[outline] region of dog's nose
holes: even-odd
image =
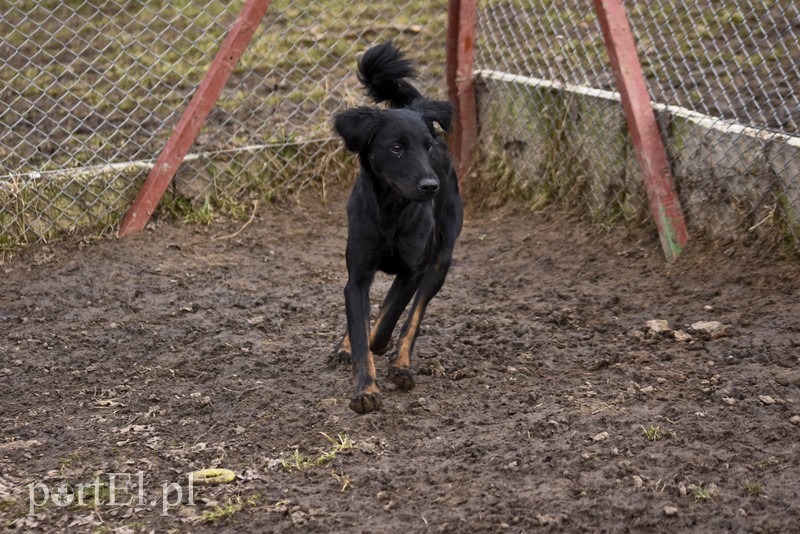
[[[418,183],[418,188],[424,195],[431,196],[436,193],[439,189],[439,183],[437,179],[433,178],[426,178]]]

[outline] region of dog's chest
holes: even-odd
[[[380,238],[377,249],[378,269],[391,274],[395,274],[402,271],[416,271],[422,268],[430,254],[435,226],[433,213],[433,209],[418,209],[391,219],[383,219],[380,224]]]

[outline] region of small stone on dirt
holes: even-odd
[[[684,342],[688,342],[693,340],[693,336],[682,330],[677,330],[673,332],[673,336],[677,341]]]
[[[472,378],[476,376],[478,372],[473,368],[463,368],[453,372],[451,375],[451,380],[456,381],[468,378]]]
[[[382,439],[378,437],[374,436],[370,436],[358,442],[358,450],[365,454],[378,454],[382,452],[386,447],[386,442]]]
[[[29,440],[21,440],[8,442],[4,443],[0,443],[0,451],[5,450],[27,450],[36,446],[42,445],[40,441],[33,439]],[[3,487],[0,483],[0,491]]]
[[[630,472],[634,469],[630,460],[620,460],[617,464],[618,468],[624,472]]]
[[[664,506],[663,511],[666,516],[671,517],[677,515],[678,511],[678,508],[674,506],[666,505],[668,506]]]
[[[606,440],[610,437],[609,433],[604,431],[595,435],[592,437],[592,441],[597,442],[601,442]]]
[[[441,376],[445,374],[445,369],[441,362],[437,359],[432,360],[421,363],[417,373],[421,375],[434,376]]]
[[[776,403],[777,401],[770,396],[766,395],[759,395],[758,397],[761,403],[765,405],[771,405]]]
[[[536,393],[532,392],[529,392],[526,401],[529,405],[535,405],[539,401],[539,397]]]
[[[290,519],[294,525],[299,526],[304,525],[307,521],[307,514],[301,510],[297,510],[290,513]]]
[[[563,517],[561,514],[556,515],[548,514],[537,514],[536,518],[540,526],[547,526],[556,525],[560,523]]]
[[[633,483],[635,488],[637,489],[641,489],[643,487],[644,483],[643,478],[637,475],[633,475],[632,478]]]
[[[247,323],[252,326],[256,326],[263,323],[265,319],[264,315],[260,315],[251,318],[247,320]]]
[[[655,337],[662,336],[669,334],[671,331],[668,321],[664,320],[654,319],[652,320],[648,320],[645,324],[647,331],[650,335]]]
[[[736,402],[736,400],[734,398],[725,396],[725,397],[722,398],[723,403],[729,406],[733,406]]]
[[[794,424],[795,425],[799,425],[800,427],[800,415],[795,415],[790,418],[790,423]]]
[[[691,330],[697,334],[705,336],[711,339],[722,337],[729,335],[729,325],[726,325],[718,321],[697,321],[690,326]]]

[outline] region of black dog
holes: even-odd
[[[426,99],[407,81],[416,75],[413,65],[390,41],[367,50],[359,64],[358,77],[376,103],[389,102],[389,110],[362,106],[349,109],[335,116],[334,126],[349,150],[359,154],[360,170],[347,207],[349,230],[346,252],[348,281],[344,291],[347,323],[347,332],[335,350],[334,359],[352,362],[356,390],[349,407],[359,413],[368,413],[383,407],[372,354],[386,353],[395,325],[413,296],[414,302],[403,326],[387,376],[399,389],[408,390],[415,385],[409,363],[426,307],[442,286],[450,266],[454,245],[462,225],[463,211],[456,174],[445,142],[438,133],[435,125],[448,132],[454,111],[449,102]],[[372,329],[369,325],[369,289],[377,270],[396,275]]]

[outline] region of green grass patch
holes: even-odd
[[[755,462],[756,469],[760,470],[764,470],[777,465],[781,462],[774,457],[770,457],[768,458],[759,460]]]
[[[748,496],[753,497],[758,497],[763,495],[763,488],[760,484],[756,483],[752,483],[748,481],[745,488]]]
[[[329,441],[329,446],[320,451],[320,453],[312,456],[301,452],[297,448],[287,457],[281,459],[281,466],[286,472],[302,471],[317,466],[328,465],[334,461],[339,453],[355,449],[357,446],[346,434],[340,433],[334,438],[325,433],[320,433]]]
[[[661,440],[663,438],[663,434],[660,427],[652,424],[647,427],[642,426],[641,428],[647,440],[654,442]]]
[[[204,510],[198,520],[201,523],[217,524],[228,520],[247,507],[257,506],[261,499],[261,494],[255,494],[245,499],[238,495],[233,497],[226,497],[223,502],[215,506],[209,510]]]
[[[695,485],[692,490],[692,494],[694,497],[696,503],[701,503],[709,501],[714,497],[714,493],[708,486],[703,484]]]

